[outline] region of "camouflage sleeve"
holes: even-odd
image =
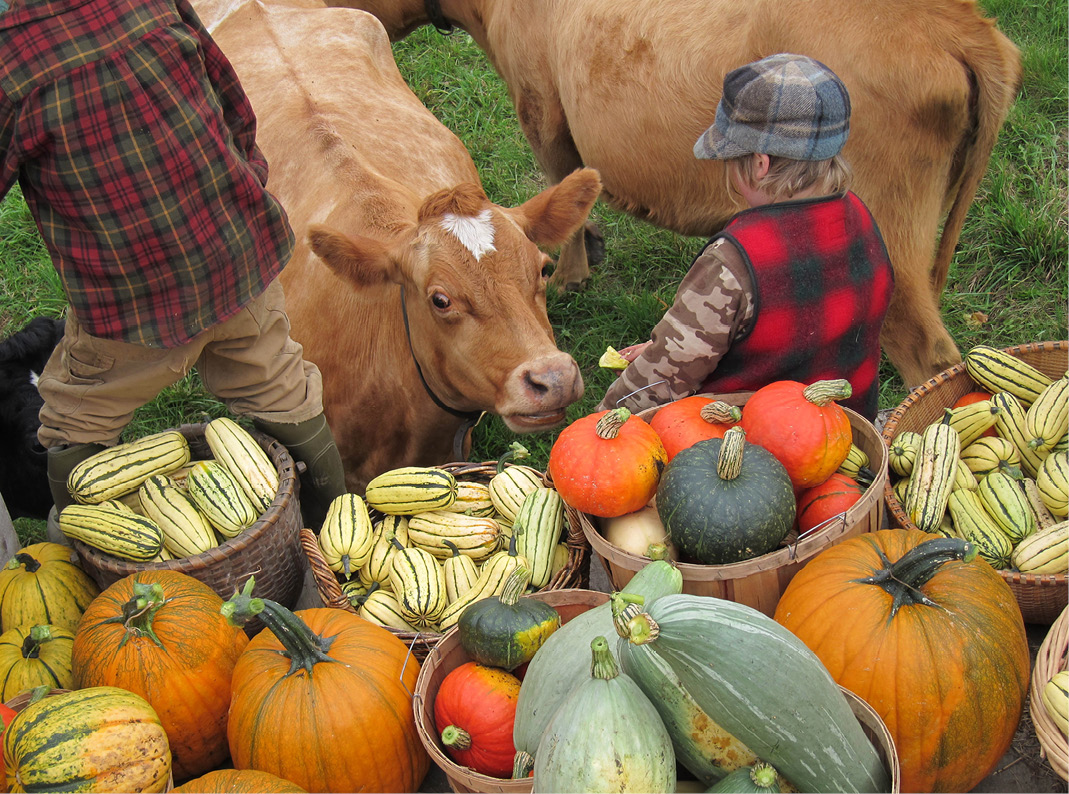
[[[652,331],[650,344],[622,373],[606,392],[598,410],[622,406],[636,412],[693,394],[714,370],[735,337],[753,317],[751,282],[747,268],[739,251],[732,243],[720,238],[707,247],[696,260],[680,285],[673,304]]]

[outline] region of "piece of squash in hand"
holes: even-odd
[[[530,579],[530,569],[521,566],[510,573],[502,595],[479,599],[466,608],[457,622],[460,644],[471,659],[485,665],[511,671],[531,660],[550,635],[560,627],[560,614],[551,606],[538,600],[522,597]]]
[[[654,504],[648,504],[638,510],[621,516],[601,520],[601,533],[609,543],[639,557],[674,560],[678,559],[678,552],[667,533]],[[653,556],[663,553],[663,557]]]

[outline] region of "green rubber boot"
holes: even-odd
[[[74,501],[67,487],[67,481],[72,470],[80,463],[106,448],[104,445],[93,443],[56,447],[52,447],[47,450],[47,473],[49,486],[54,502],[54,506],[48,515],[47,528],[48,539],[52,542],[69,545],[68,541],[59,529],[57,513]]]
[[[317,532],[332,500],[346,492],[345,474],[341,458],[332,433],[323,414],[312,419],[293,424],[270,422],[253,418],[254,426],[262,432],[275,438],[287,449],[294,460],[304,462],[306,469],[300,478],[301,482],[300,503],[305,525]]]

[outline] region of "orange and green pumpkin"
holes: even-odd
[[[342,609],[309,608],[295,613],[272,601],[251,597],[252,577],[243,590],[223,605],[224,614],[237,623],[258,616],[268,628],[252,639],[235,666],[227,734],[234,767],[259,769],[289,780],[306,790],[320,792],[377,792],[416,791],[431,763],[416,730],[411,700],[420,666],[407,647],[395,634]]]
[[[62,627],[42,624],[17,626],[0,634],[0,700],[7,701],[19,693],[45,685],[50,689],[73,689],[72,660],[73,632]]]
[[[248,640],[246,633],[230,624],[220,612],[223,601],[211,588],[196,579],[178,571],[156,570],[134,573],[109,586],[87,609],[75,634],[72,659],[75,687],[116,686],[135,692],[152,704],[170,738],[175,780],[180,782],[218,767],[227,758],[226,731],[232,671]]]
[[[1030,674],[1030,656],[1021,612],[1009,587],[990,565],[976,556],[976,548],[962,539],[937,537],[918,530],[891,529],[864,534],[832,546],[811,559],[790,582],[778,604],[774,618],[802,640],[817,655],[836,681],[869,703],[878,712],[893,737],[901,761],[901,791],[969,791],[993,770],[1008,748],[1021,717]]]
[[[152,707],[144,698],[127,690],[114,687],[93,687],[49,696],[29,704],[12,719],[3,736],[4,758],[8,787],[10,792],[163,792],[170,783],[171,759],[167,734]]]
[[[75,553],[70,547],[50,542],[44,542],[24,547],[0,569],[0,631],[21,625],[49,624],[75,630],[84,610],[99,592],[98,586],[76,562]]]

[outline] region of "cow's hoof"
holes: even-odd
[[[584,245],[589,267],[595,267],[604,261],[605,253],[605,247],[604,238],[595,224],[587,223],[584,228]]]
[[[572,281],[564,285],[564,291],[574,293],[584,291],[587,285],[587,280],[580,281]]]

